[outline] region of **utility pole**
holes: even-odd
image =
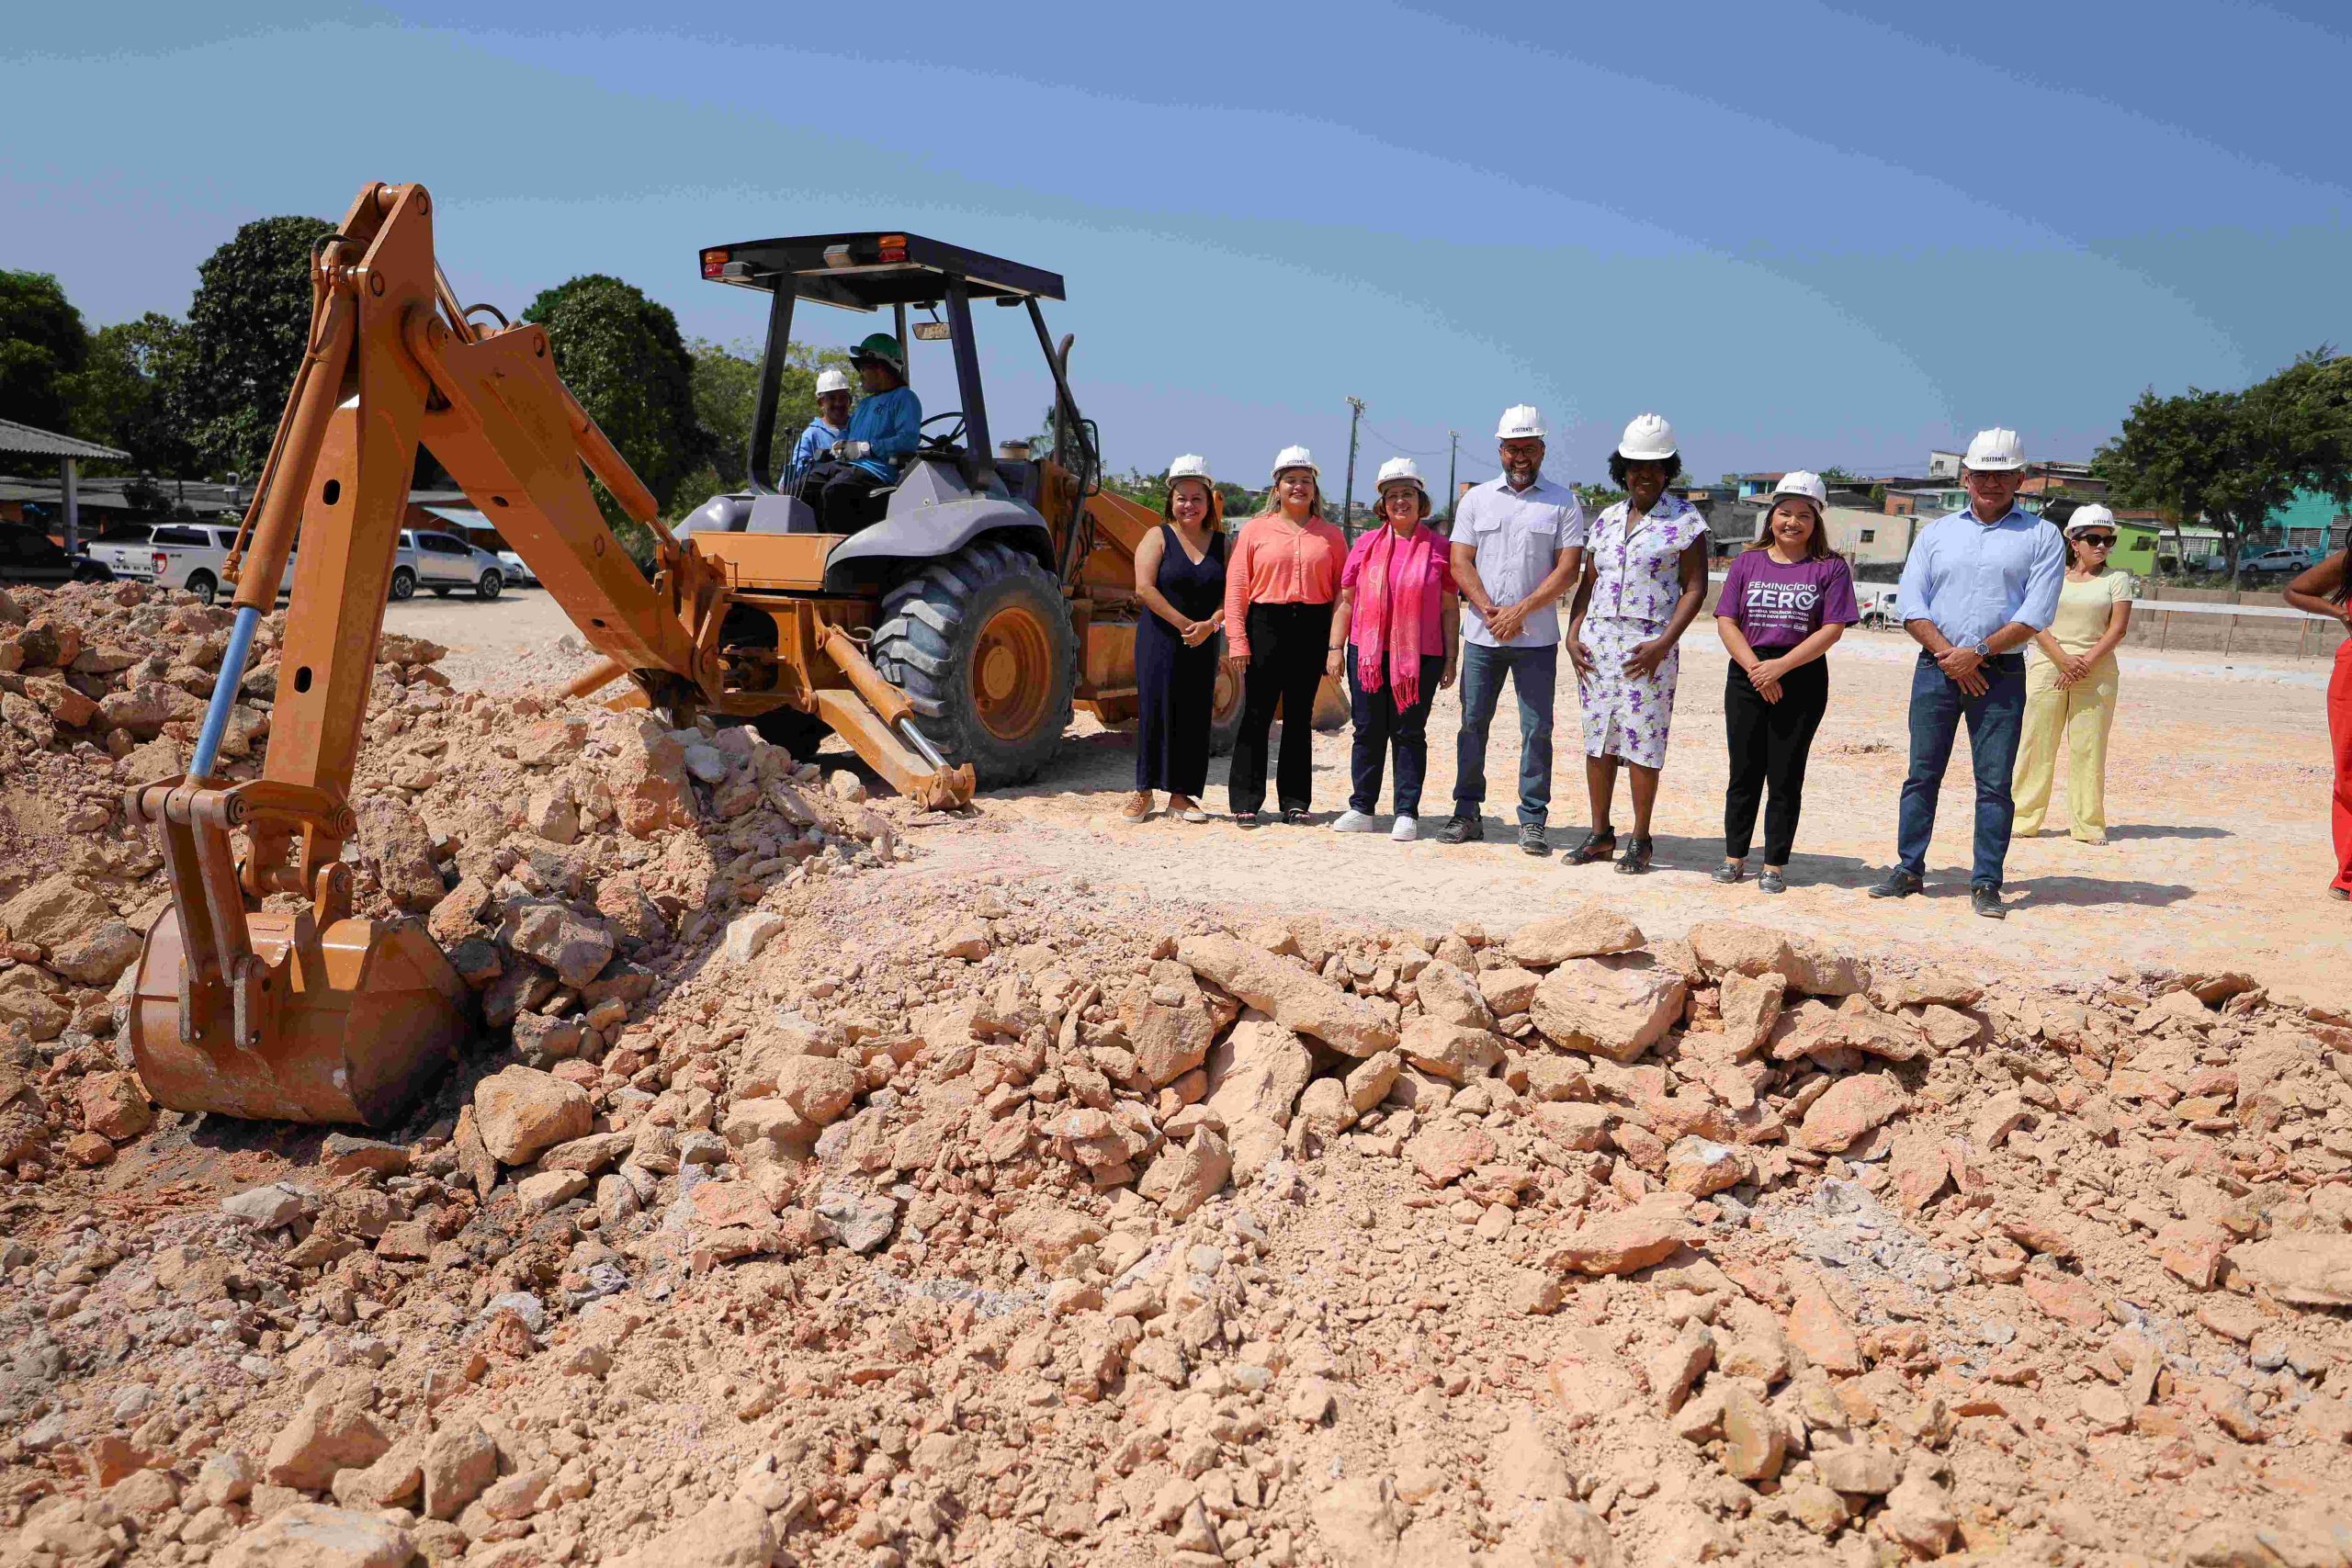
[[[1351,396],[1346,399],[1351,409],[1350,442],[1341,523],[1342,532],[1352,537],[1352,482],[1358,443],[1358,427],[1364,406],[1363,400]]]
[[[1448,499],[1446,513],[1449,527],[1453,518],[1458,498],[1458,485],[1457,479],[1459,431],[1450,430],[1449,479],[1446,492]]]

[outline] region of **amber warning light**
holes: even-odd
[[[878,237],[878,259],[884,262],[904,262],[907,258],[907,240],[904,234],[885,234]]]
[[[707,280],[720,277],[730,256],[724,249],[707,250],[701,254],[701,274]]]

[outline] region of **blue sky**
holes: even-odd
[[[1759,5],[1692,0],[1673,7],[1273,5],[942,6],[772,7],[215,0],[202,6],[48,6],[14,19],[0,77],[0,265],[56,272],[93,324],[187,305],[197,263],[244,220],[289,210],[336,217],[365,179],[421,180],[435,187],[441,256],[462,295],[517,308],[539,288],[588,270],[620,275],[674,308],[688,333],[735,342],[760,330],[756,298],[697,279],[700,246],[772,234],[903,226],[1062,272],[1071,298],[1048,317],[1078,338],[1073,379],[1115,466],[1156,467],[1190,449],[1252,485],[1277,447],[1305,440],[1339,479],[1351,392],[1367,400],[1363,466],[1404,448],[1442,474],[1447,429],[1463,431],[1465,478],[1491,474],[1493,419],[1506,403],[1534,400],[1552,419],[1554,477],[1594,479],[1623,421],[1649,407],[1673,419],[1693,472],[1826,466],[1908,472],[1987,423],[2018,426],[2035,455],[2086,457],[2143,386],[2241,385],[2319,343],[2352,340],[2352,186],[2335,89],[2352,75],[2352,14],[2340,5]],[[1020,429],[1046,400],[1042,367],[1017,315],[982,316],[997,430]],[[919,345],[914,377],[933,410],[953,400],[945,345]],[[808,308],[799,335],[845,344],[872,322]]]

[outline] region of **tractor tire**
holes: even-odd
[[[923,735],[953,764],[971,763],[980,786],[1000,787],[1030,782],[1051,761],[1071,720],[1077,669],[1076,636],[1057,582],[1030,557],[1002,543],[983,539],[928,565],[888,592],[867,651],[878,671],[908,694]]]
[[[1227,650],[1221,632],[1216,640],[1219,662],[1214,691],[1210,734],[1210,754],[1217,756],[1230,755],[1238,735],[1244,706],[1244,683],[1238,675],[1228,676],[1222,662]]]

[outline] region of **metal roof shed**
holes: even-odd
[[[0,418],[0,452],[52,457],[61,461],[65,547],[70,553],[78,547],[78,463],[84,460],[129,461],[128,452]]]

